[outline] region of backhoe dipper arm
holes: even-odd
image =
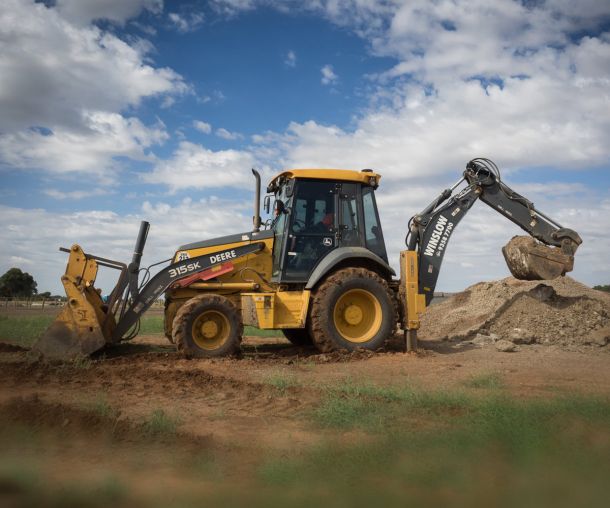
[[[420,213],[414,216],[410,222],[410,230],[406,240],[408,250],[417,252],[419,293],[425,295],[426,305],[432,300],[439,273],[448,242],[455,228],[474,203],[479,198],[492,208],[522,228],[533,237],[547,245],[559,247],[562,254],[571,259],[582,241],[578,234],[570,229],[564,228],[535,208],[532,202],[515,192],[502,182],[497,166],[491,160],[479,158],[469,162],[461,180],[445,191]],[[468,185],[453,196],[453,192],[464,180]]]

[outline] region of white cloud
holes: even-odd
[[[339,77],[335,73],[332,65],[326,63],[321,69],[321,83],[324,85],[331,85],[337,83]]]
[[[204,15],[200,12],[194,12],[183,14],[172,12],[168,14],[168,18],[171,24],[181,33],[188,33],[196,30],[204,23]]]
[[[150,45],[136,42],[130,45],[112,34],[91,25],[85,26],[75,25],[63,18],[57,8],[15,0],[6,0],[0,12],[0,145],[0,162],[18,167],[35,167],[52,171],[75,170],[101,172],[112,163],[112,157],[119,155],[143,158],[142,149],[163,140],[165,136],[159,127],[147,128],[138,119],[121,117],[120,112],[130,106],[137,106],[143,98],[184,93],[189,90],[182,77],[169,68],[156,68],[144,61]],[[31,131],[30,127],[43,127],[50,136]]]
[[[255,0],[210,0],[211,6],[218,12],[231,16],[237,14],[241,12],[250,10],[255,8],[260,3]]]
[[[155,14],[159,14],[163,9],[163,0],[57,0],[56,5],[58,10],[64,18],[72,22],[80,24],[88,24],[93,21],[98,20],[106,20],[121,24],[127,20],[138,16],[143,10],[147,10]]]
[[[250,169],[255,166],[255,157],[250,153],[245,151],[231,150],[212,151],[200,145],[189,142],[183,140],[170,159],[157,162],[152,172],[144,174],[143,178],[144,182],[167,185],[173,191],[188,188],[197,188],[202,189],[224,187],[251,187]]]
[[[79,191],[63,191],[56,189],[47,189],[43,190],[44,194],[52,198],[60,200],[79,200],[81,199],[110,194],[110,192],[104,189],[98,188],[91,189]]]
[[[251,200],[227,201],[212,197],[199,200],[186,199],[175,205],[145,202],[140,213],[122,216],[113,212],[94,210],[82,212],[55,213],[40,209],[22,209],[0,205],[0,267],[1,274],[13,266],[24,266],[26,262],[20,259],[27,253],[28,269],[38,283],[39,291],[49,290],[55,293],[64,294],[59,277],[65,272],[66,254],[56,251],[60,246],[67,247],[78,242],[87,252],[129,263],[141,220],[151,221],[151,228],[143,259],[143,266],[171,257],[179,246],[183,244],[235,232],[251,230]],[[117,272],[102,268],[98,277],[98,287],[108,294],[116,282]],[[32,234],[32,224],[36,224],[36,234]]]
[[[231,132],[224,128],[218,128],[215,132],[217,136],[223,138],[221,139],[229,140],[233,140],[242,139],[243,137],[242,135],[236,132]]]
[[[208,123],[202,121],[196,120],[193,123],[194,128],[201,132],[205,134],[210,134],[212,130],[212,126]]]
[[[297,59],[296,54],[293,50],[289,50],[284,60],[284,64],[288,67],[292,68],[296,67]]]
[[[4,164],[16,168],[39,168],[55,173],[88,172],[103,180],[110,181],[114,170],[119,167],[112,157],[123,156],[138,160],[155,160],[146,151],[150,146],[164,142],[168,137],[164,125],[146,127],[138,118],[126,118],[116,113],[98,112],[83,112],[84,128],[76,129],[61,127],[49,134],[34,130],[26,130],[0,136],[0,156]]]

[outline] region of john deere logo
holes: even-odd
[[[326,237],[324,239],[323,237],[323,242],[322,242],[324,246],[329,247],[332,245],[332,238]]]

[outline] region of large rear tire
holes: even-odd
[[[309,322],[309,331],[315,345],[322,352],[344,349],[351,351],[360,348],[375,350],[383,346],[394,330],[396,322],[396,314],[393,296],[387,282],[375,272],[362,268],[347,268],[338,271],[323,281],[313,294]]]
[[[229,299],[220,295],[204,294],[192,298],[180,307],[172,323],[172,336],[178,350],[182,352],[188,358],[205,358],[231,355],[239,350],[243,333],[243,326],[241,313]]]
[[[298,346],[309,346],[313,344],[312,339],[307,328],[303,328],[299,329],[283,329],[282,331],[284,335],[293,345]]]

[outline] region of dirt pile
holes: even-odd
[[[590,288],[569,277],[563,277],[550,281],[522,281],[509,277],[499,281],[479,283],[439,304],[430,307],[422,318],[421,338],[427,339],[455,338],[460,339],[472,338],[477,334],[489,336],[494,340],[506,339],[516,343],[526,343],[555,344],[565,346],[577,346],[589,344],[604,346],[610,341],[610,295]]]

